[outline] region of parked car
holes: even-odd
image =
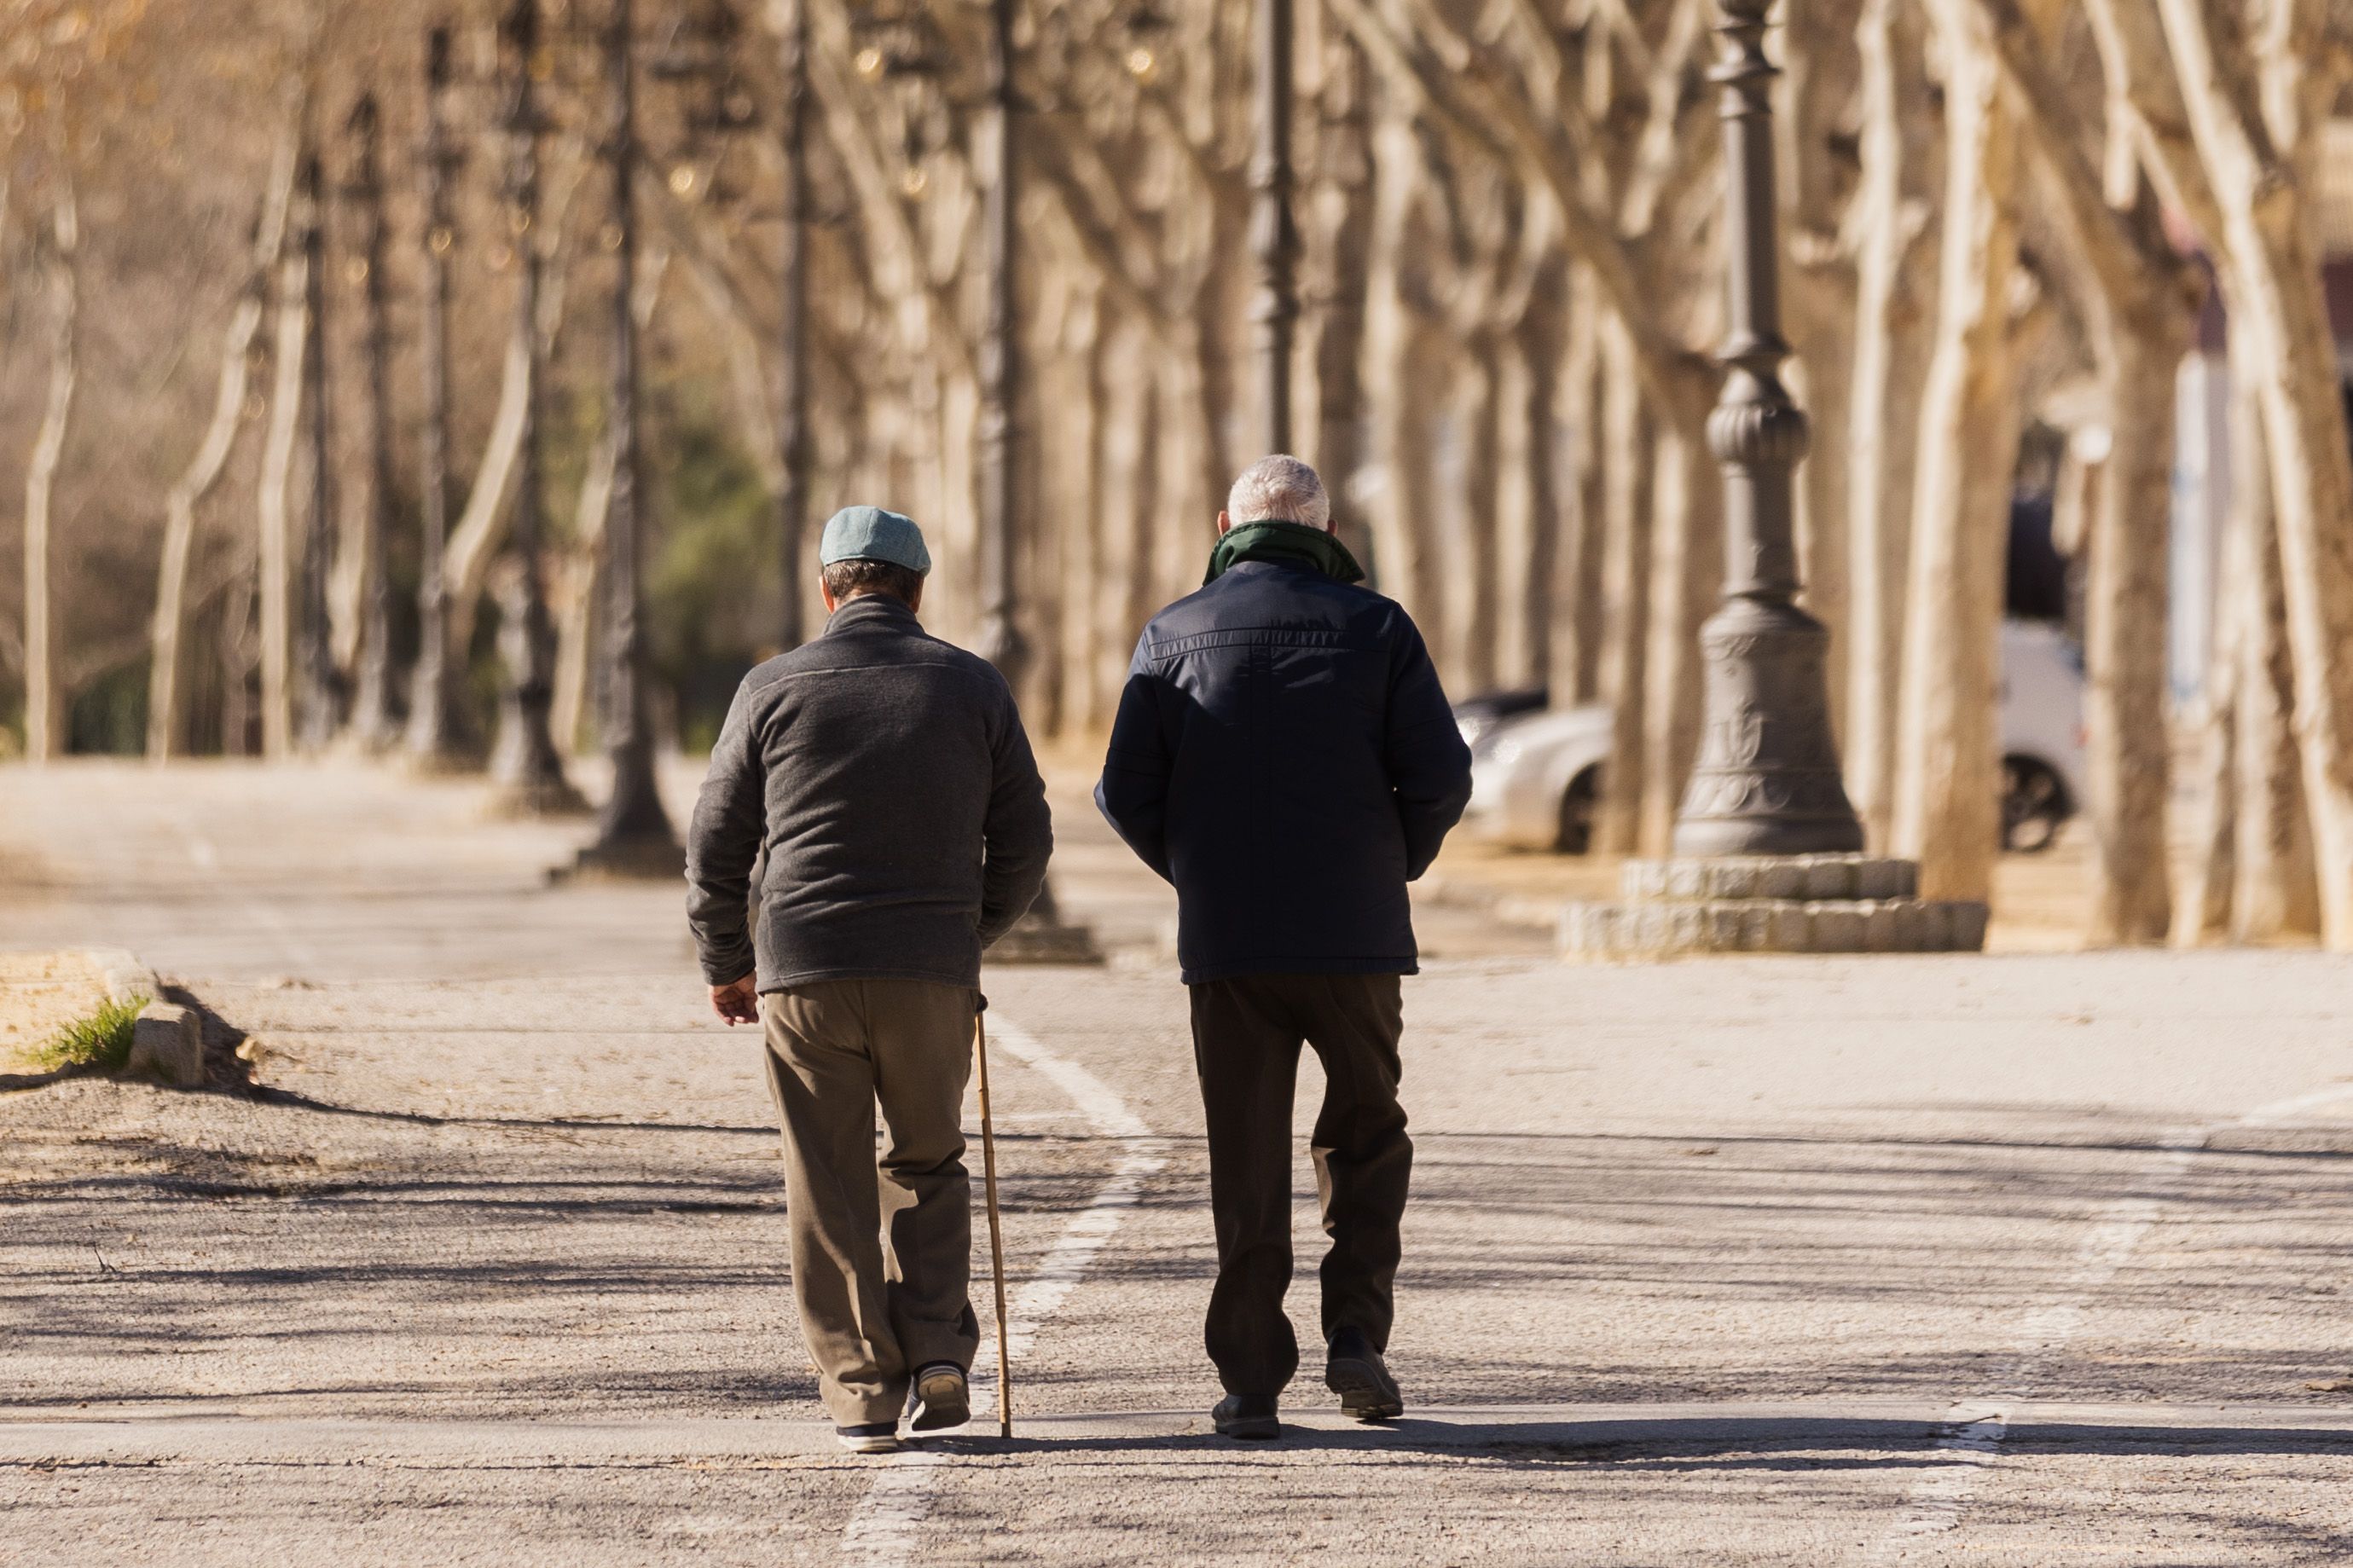
[[[1466,701],[1457,716],[1473,756],[1473,795],[1465,823],[1475,835],[1504,844],[1579,855],[1588,849],[1612,729],[1610,710],[1599,704],[1547,712],[1529,704],[1499,713],[1499,701],[1522,702],[1526,692]],[[2000,736],[2002,750],[2002,837],[2006,849],[2037,853],[2051,847],[2084,796],[2083,707],[2084,679],[2080,655],[2055,624],[2011,619],[2003,623]]]

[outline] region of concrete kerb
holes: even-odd
[[[201,1017],[195,1010],[163,1000],[163,986],[152,969],[125,949],[90,949],[85,955],[100,974],[109,1000],[121,1005],[141,1005],[124,1071],[131,1076],[147,1077],[177,1089],[200,1089],[205,1081]]]

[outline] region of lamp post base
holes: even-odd
[[[1563,907],[1559,926],[1560,952],[1570,958],[1634,960],[1735,953],[1905,953],[1980,952],[1984,943],[1989,910],[1984,903],[1920,900],[1915,862],[1859,855],[1831,854],[1629,861],[1621,870],[1620,902],[1577,902]]]

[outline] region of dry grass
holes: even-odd
[[[108,1000],[101,974],[82,952],[0,952],[0,1067],[55,1071],[43,1058],[64,1033],[96,1017]]]

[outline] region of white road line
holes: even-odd
[[[1085,1118],[1094,1136],[1124,1143],[1124,1155],[1088,1205],[1072,1215],[1030,1279],[1010,1295],[1007,1355],[1018,1362],[1033,1347],[1039,1330],[1058,1312],[1118,1226],[1141,1199],[1145,1181],[1166,1165],[1165,1147],[1115,1091],[1087,1069],[1050,1050],[1018,1026],[993,1012],[988,1018],[989,1043],[1052,1082]],[[914,1560],[921,1527],[930,1512],[944,1454],[911,1447],[881,1466],[871,1487],[843,1529],[839,1561],[858,1568],[894,1568]],[[973,1382],[975,1430],[997,1411],[994,1336],[985,1340],[976,1357]]]
[[[2141,1191],[2099,1211],[2056,1300],[2027,1318],[2003,1384],[1979,1399],[1952,1409],[1934,1450],[1947,1461],[1928,1469],[1908,1493],[1906,1513],[1879,1542],[1867,1561],[1875,1565],[1901,1563],[1922,1541],[1953,1530],[2023,1409],[2032,1403],[2033,1386],[2046,1364],[2079,1332],[2096,1296],[2124,1267],[2161,1218],[2164,1204],[2219,1132],[2271,1126],[2353,1097],[2353,1084],[2342,1084],[2266,1104],[2235,1120],[2165,1133],[2157,1152],[2136,1171],[2132,1185]]]

